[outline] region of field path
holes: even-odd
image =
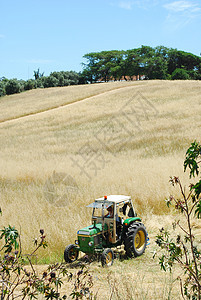
[[[4,120],[0,120],[0,125],[9,124],[14,122],[19,121],[33,117],[40,115],[46,114],[46,113],[54,111],[57,111],[65,107],[66,107],[78,104],[78,103],[83,102],[90,100],[91,100],[100,96],[106,95],[113,94],[118,90],[120,90],[127,89],[125,90],[132,89],[137,86],[139,86],[135,84],[135,85],[120,87],[116,87],[108,91],[103,92],[87,97],[76,100],[69,103],[65,103],[58,106],[51,107],[40,111],[32,112],[22,115],[14,117],[15,118],[9,118]]]

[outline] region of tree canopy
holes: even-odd
[[[175,70],[180,69],[181,79],[201,79],[201,58],[193,54],[162,46],[158,46],[154,48],[147,46],[141,46],[140,48],[132,49],[126,51],[122,50],[115,50],[89,53],[84,55],[84,59],[88,61],[82,65],[85,67],[83,71],[89,82],[116,80],[125,79],[123,80],[146,79],[174,79],[175,75]]]

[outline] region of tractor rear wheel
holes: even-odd
[[[147,232],[145,226],[141,223],[135,222],[137,223],[132,223],[128,229],[124,242],[125,250],[128,257],[135,257],[139,256],[143,254],[145,250],[147,242]]]
[[[79,252],[79,251],[76,246],[77,245],[71,244],[67,246],[64,251],[64,256],[65,262],[70,263],[71,263],[77,260]]]
[[[108,248],[104,250],[101,256],[101,263],[103,267],[106,266],[112,266],[114,258],[114,251],[113,253],[112,249]]]

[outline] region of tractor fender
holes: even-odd
[[[123,225],[127,227],[127,226],[131,226],[129,225],[134,222],[139,222],[137,221],[141,222],[141,218],[137,217],[132,217],[130,218],[129,218],[125,220],[124,219]]]
[[[123,224],[123,228],[121,236],[121,240],[123,241],[125,237],[128,230],[128,229],[132,223],[137,222],[141,222],[141,218],[137,217],[129,217],[131,218],[126,218],[128,219],[124,220]]]

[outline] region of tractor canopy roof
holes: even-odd
[[[117,205],[127,203],[131,201],[131,197],[130,196],[120,195],[109,195],[99,198],[95,199],[95,202],[92,203],[87,206],[88,207],[98,208],[102,208],[104,205],[104,208],[108,208],[110,206],[115,204]]]

